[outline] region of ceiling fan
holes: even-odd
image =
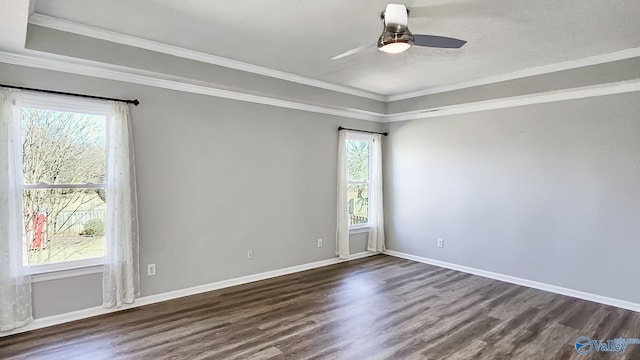
[[[377,43],[377,48],[381,51],[394,54],[408,50],[412,46],[418,46],[440,48],[447,48],[456,49],[462,47],[466,42],[465,40],[433,35],[413,35],[408,28],[409,9],[403,4],[388,4],[385,10],[380,14],[384,25],[384,29]],[[357,53],[371,46],[372,45],[368,44],[345,52],[330,59],[337,60]]]

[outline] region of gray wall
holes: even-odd
[[[384,152],[387,247],[393,250],[634,302],[640,304],[640,236],[640,93],[625,94],[473,113],[391,124]],[[445,239],[445,248],[436,248],[437,238]]]
[[[338,125],[374,130],[382,129],[381,124],[203,96],[47,71],[0,64],[0,80],[4,83],[109,96],[140,99],[142,105],[131,108],[136,156],[136,169],[138,184],[142,276],[141,289],[144,296],[331,258],[335,256],[335,242],[337,131]],[[34,309],[36,318],[101,305],[101,279],[99,274],[90,275],[34,284]],[[366,251],[363,235],[354,235],[352,253]],[[157,276],[146,277],[147,263],[157,263]],[[254,260],[246,260],[247,249],[254,249]],[[324,238],[324,248],[317,248],[316,238]]]

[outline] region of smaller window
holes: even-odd
[[[371,152],[373,148],[373,137],[363,134],[349,134],[347,138],[346,148],[347,154],[347,192],[349,229],[355,229],[369,226],[369,192],[371,176],[371,163],[372,159]]]

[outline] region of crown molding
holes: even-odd
[[[519,71],[511,72],[499,75],[486,77],[475,80],[463,82],[455,84],[442,86],[396,95],[391,95],[386,97],[387,102],[409,99],[418,97],[478,86],[491,84],[506,81],[547,74],[556,72],[612,62],[636,57],[640,57],[640,48],[632,48],[623,50],[584,58],[577,60],[568,61],[525,69]]]
[[[122,66],[81,59],[31,50],[26,50],[20,53],[0,52],[0,62],[10,64],[93,77],[186,92],[278,107],[330,115],[372,121],[381,121],[383,114],[359,109],[334,106],[326,106],[306,103],[290,99],[275,98],[213,83]]]
[[[71,21],[36,13],[29,17],[30,24],[98,39],[170,55],[242,71],[305,85],[332,91],[385,102],[386,96],[380,94],[307,77],[269,68],[243,62],[219,56],[141,38]]]
[[[384,122],[394,122],[420,119],[475,112],[529,105],[569,100],[634,92],[640,91],[640,78],[633,80],[616,82],[576,88],[510,97],[441,107],[423,109],[414,111],[391,114],[384,116]]]
[[[413,120],[528,105],[640,91],[640,79],[602,84],[575,88],[474,102],[441,107],[427,108],[413,111],[385,114],[358,109],[343,107],[311,104],[292,99],[275,98],[261,94],[208,82],[182,77],[122,66],[64,56],[31,50],[26,50],[20,53],[0,52],[0,63],[4,63],[86,76],[178,91],[248,102],[290,109],[363,120],[379,122],[392,122]]]

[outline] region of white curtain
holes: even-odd
[[[341,258],[345,259],[349,257],[349,235],[348,212],[347,187],[347,161],[346,157],[347,131],[342,130],[339,131],[338,154],[337,185],[337,219],[336,242],[336,254]]]
[[[107,122],[108,130],[106,192],[107,216],[105,233],[107,245],[107,252],[103,280],[103,306],[107,308],[119,307],[123,304],[133,303],[135,298],[139,296],[139,277],[137,203],[136,193],[134,159],[131,131],[131,124],[128,105],[120,102],[110,102],[110,110]]]
[[[384,223],[383,192],[382,169],[382,156],[381,135],[375,134],[373,140],[373,146],[371,166],[371,177],[369,187],[370,194],[369,199],[369,222],[371,226],[368,235],[368,243],[367,250],[378,252],[385,250]]]
[[[23,265],[23,221],[22,198],[23,179],[22,168],[22,147],[20,125],[21,108],[19,101],[19,92],[6,89],[0,89],[0,331],[7,331],[23,326],[32,321],[31,286],[29,268]]]

